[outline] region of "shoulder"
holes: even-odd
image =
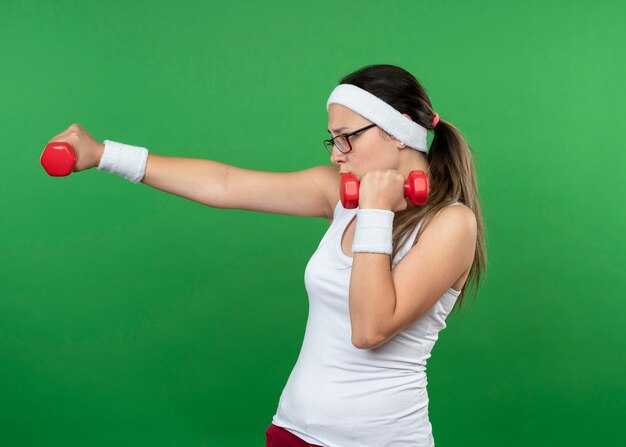
[[[476,225],[476,217],[472,209],[464,204],[449,205],[444,208],[437,213],[433,220],[439,218],[439,221],[453,221],[463,225]]]
[[[321,165],[314,168],[315,174],[314,180],[316,188],[321,191],[326,199],[327,205],[326,219],[332,222],[334,214],[337,204],[340,199],[340,194],[339,190],[341,177],[339,173],[339,166],[331,164],[324,165]]]
[[[451,243],[460,248],[465,247],[473,252],[477,237],[477,221],[473,210],[464,204],[458,205],[450,205],[437,212],[426,224],[419,239],[424,242],[428,241],[432,243]]]
[[[431,220],[427,226],[423,231],[423,236],[433,241],[448,241],[456,245],[459,249],[463,248],[473,253],[477,238],[477,221],[473,210],[464,204],[447,206],[438,212]]]
[[[457,284],[456,290],[461,290],[459,281],[471,268],[475,255],[476,233],[476,221],[473,211],[465,205],[451,205],[443,208],[434,216],[424,228],[421,236],[392,270],[392,276],[398,300],[404,300],[405,323],[415,320],[434,304],[447,290]]]

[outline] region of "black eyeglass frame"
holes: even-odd
[[[332,156],[332,149],[335,144],[334,140],[341,137],[345,137],[349,147],[348,151],[344,152],[337,145],[337,149],[344,154],[348,153],[352,151],[352,147],[349,136],[350,137],[356,134],[364,131],[377,125],[373,123],[369,125],[348,134],[340,134],[332,138],[327,140],[323,140],[324,146]]]

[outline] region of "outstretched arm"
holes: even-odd
[[[338,167],[331,165],[323,165],[300,171],[283,173],[258,171],[240,168],[211,160],[162,156],[150,153],[148,157],[145,174],[142,183],[163,191],[212,207],[248,210],[262,212],[299,216],[327,218],[332,215],[338,198],[339,180]]]

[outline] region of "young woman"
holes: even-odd
[[[309,313],[301,352],[280,398],[276,412],[266,432],[266,447],[309,446],[343,447],[390,446],[434,446],[434,440],[428,414],[426,362],[450,312],[462,305],[469,284],[473,284],[475,292],[486,267],[486,245],[472,152],[457,129],[436,114],[423,87],[410,73],[394,65],[370,65],[343,78],[327,100],[329,140],[324,141],[333,163],[287,174],[247,170],[210,160],[177,158],[148,154],[147,149],[105,140],[99,144],[77,123],[51,140],[71,143],[78,155],[75,172],[94,167],[212,207],[238,209],[327,219],[331,224],[305,269],[305,283],[309,298]],[[425,172],[428,179],[428,201],[422,205],[413,205],[404,195],[404,182],[413,170]],[[340,199],[341,174],[354,174],[360,181],[357,208],[344,207]],[[427,144],[427,131],[435,132],[430,149]]]

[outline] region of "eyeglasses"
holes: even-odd
[[[324,145],[328,152],[332,155],[333,145],[335,145],[339,151],[345,154],[351,151],[352,147],[349,137],[373,127],[377,124],[371,124],[367,126],[348,134],[342,134],[328,140],[323,140]]]

